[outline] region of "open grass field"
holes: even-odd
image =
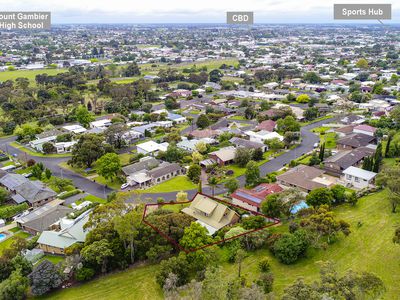
[[[386,292],[383,299],[397,299],[400,294],[400,273],[399,268],[400,246],[392,243],[392,237],[396,226],[400,225],[400,219],[399,214],[392,214],[387,197],[387,193],[383,191],[362,198],[355,207],[344,205],[335,209],[336,215],[350,223],[352,233],[347,237],[342,237],[335,243],[324,250],[314,250],[309,252],[306,257],[292,265],[284,265],[280,263],[266,250],[262,250],[251,253],[244,261],[242,265],[242,272],[251,280],[256,278],[259,273],[257,265],[262,258],[269,258],[275,279],[274,290],[275,295],[281,296],[286,286],[294,282],[296,278],[302,276],[308,283],[319,278],[319,261],[332,260],[335,264],[337,271],[341,274],[348,270],[373,272],[383,280],[386,287]],[[100,278],[86,284],[64,290],[48,295],[45,299],[162,299],[162,294],[154,279],[154,275],[158,267],[152,265],[134,268]],[[237,266],[224,261],[222,265],[224,277],[231,278],[237,275]],[[357,226],[358,222],[362,226]]]
[[[36,75],[41,74],[47,74],[51,76],[54,75],[65,72],[68,70],[66,69],[42,69],[40,70],[22,70],[8,71],[0,72],[0,81],[13,80],[20,77],[28,78],[32,83],[35,83],[35,79]]]
[[[148,193],[171,192],[184,190],[188,190],[197,188],[197,185],[190,181],[187,177],[188,176],[176,176],[176,177],[149,188],[148,189],[140,190],[140,192],[147,193]]]

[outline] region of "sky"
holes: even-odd
[[[333,20],[333,3],[392,3],[392,20],[385,20],[384,23],[400,23],[400,0],[390,2],[386,0],[365,1],[355,0],[246,0],[11,0],[0,0],[0,5],[3,11],[51,11],[53,24],[64,23],[225,23],[227,11],[254,11],[255,23],[332,23],[339,22]],[[367,23],[375,23],[378,21],[363,21]],[[339,21],[342,23],[351,21]]]

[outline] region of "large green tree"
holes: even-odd
[[[111,145],[105,144],[103,139],[100,135],[94,134],[85,134],[80,137],[78,141],[74,146],[72,152],[72,156],[71,163],[79,167],[91,167],[93,163],[106,153],[113,152],[113,148]]]
[[[115,153],[106,153],[106,154],[99,158],[96,162],[96,167],[97,173],[107,179],[113,179],[118,173],[121,169],[121,165],[119,156]]]

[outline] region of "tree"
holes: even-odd
[[[47,260],[43,260],[40,264],[36,266],[32,273],[28,275],[30,282],[31,290],[32,294],[37,295],[42,295],[54,288],[58,288],[62,283],[63,280],[61,274],[60,276],[60,271],[54,264]]]
[[[84,260],[94,266],[101,268],[101,272],[104,273],[107,271],[107,264],[110,258],[114,256],[110,243],[105,239],[101,239],[103,240],[93,242],[93,243],[84,247],[81,251],[81,255]]]
[[[78,141],[74,146],[72,152],[72,156],[71,163],[77,166],[82,167],[86,167],[88,168],[92,166],[92,164],[105,154],[108,153],[113,152],[112,146],[107,144],[103,143],[103,139],[101,136],[94,134],[85,134],[80,137]]]
[[[265,143],[268,147],[268,149],[276,151],[284,148],[285,145],[284,144],[279,138],[273,138],[265,141]]]
[[[249,216],[243,219],[241,224],[244,229],[249,230],[261,228],[261,227],[265,226],[265,218],[262,216],[257,215],[255,216]]]
[[[55,153],[57,150],[55,146],[51,143],[49,142],[47,142],[42,145],[42,151],[46,154]]]
[[[192,182],[197,183],[198,183],[201,177],[201,168],[200,166],[196,164],[191,164],[189,168],[187,174],[188,177]]]
[[[210,124],[210,121],[206,114],[200,114],[196,122],[196,125],[201,129],[207,128]]]
[[[242,249],[238,249],[238,251],[236,253],[235,260],[238,266],[238,278],[242,277],[241,276],[241,273],[243,260],[244,260],[246,256],[246,252]]]
[[[21,300],[26,298],[26,294],[28,287],[29,282],[28,278],[22,275],[19,269],[11,273],[10,277],[0,283],[0,298],[3,300]]]
[[[293,116],[287,116],[283,119],[279,119],[277,122],[277,128],[279,132],[288,132],[286,131],[295,132],[300,131],[300,124],[295,120]]]
[[[227,189],[230,194],[237,190],[239,187],[239,181],[235,178],[231,178],[227,180],[224,186],[226,189],[227,187]]]
[[[319,113],[317,108],[315,107],[311,107],[307,109],[304,112],[304,118],[309,121],[313,120],[317,118]]]
[[[177,275],[177,280],[176,285],[180,286],[186,283],[188,279],[190,271],[190,267],[185,254],[181,253],[180,255],[172,257],[166,260],[161,261],[160,265],[159,270],[156,275],[156,279],[157,283],[161,286],[165,285],[167,279],[171,273]]]
[[[201,141],[195,144],[197,145],[195,147],[197,151],[201,154],[205,154],[207,151],[207,144],[205,142]]]
[[[319,159],[320,161],[324,161],[325,155],[325,142],[320,145],[319,155]]]
[[[0,205],[3,204],[4,204],[4,203],[9,197],[9,192],[5,189],[1,187],[0,188]]]
[[[218,184],[219,183],[218,178],[214,176],[210,176],[208,179],[208,183],[210,187],[211,185],[212,192],[212,196],[214,196],[215,192],[215,188]]]
[[[208,233],[207,229],[198,223],[194,222],[192,222],[189,227],[185,227],[183,236],[180,241],[180,245],[186,249],[188,250],[192,249],[196,249],[203,246],[211,243],[212,242],[212,238],[208,234]]]
[[[368,61],[364,58],[359,59],[356,63],[356,66],[357,68],[366,69],[368,68]]]
[[[121,216],[115,217],[113,221],[114,223],[114,228],[117,232],[120,238],[124,244],[124,248],[130,250],[130,259],[131,263],[134,263],[135,257],[135,250],[136,246],[135,244],[135,240],[139,234],[139,230],[142,218],[143,211],[142,207],[136,207],[136,208]]]
[[[296,98],[296,101],[299,103],[308,103],[310,101],[310,97],[306,94],[302,94],[300,95]]]
[[[249,161],[246,166],[245,176],[246,178],[246,185],[253,185],[257,183],[260,178],[260,171],[258,166],[256,162],[252,161]]]
[[[42,175],[44,171],[44,166],[42,162],[41,162],[34,165],[31,170],[32,176],[40,180],[42,179]]]
[[[387,188],[389,192],[389,196],[388,198],[390,202],[392,208],[392,212],[395,213],[398,205],[400,204],[400,168],[395,166],[396,167],[389,167],[382,170],[376,177],[375,181],[376,185],[380,187]]]
[[[273,287],[274,277],[272,273],[270,272],[264,272],[260,275],[259,279],[256,282],[257,285],[260,286],[265,294],[272,292]]]
[[[211,82],[215,82],[216,83],[220,81],[223,76],[223,74],[220,70],[216,69],[212,70],[209,74],[209,78]]]
[[[132,77],[137,76],[141,74],[140,70],[136,62],[135,62],[128,64],[128,66],[122,71],[122,75],[125,77]]]
[[[124,136],[128,130],[128,128],[125,124],[121,123],[115,123],[117,124],[113,124],[104,131],[104,134],[106,142],[111,145],[117,149],[120,149],[126,146],[127,146],[127,142]]]
[[[108,153],[100,157],[96,162],[96,167],[97,173],[107,179],[113,179],[118,173],[121,169],[121,165],[119,156],[115,153]]]
[[[326,204],[330,205],[334,200],[334,197],[332,191],[326,188],[319,188],[312,190],[306,197],[306,201],[308,205],[316,207],[321,205]]]
[[[51,178],[52,174],[51,170],[47,168],[45,170],[45,178],[48,180]]]
[[[344,203],[346,200],[346,188],[343,186],[339,184],[337,184],[333,186],[332,185],[331,189],[334,199],[335,204],[337,204]]]
[[[384,155],[385,157],[389,157],[389,154],[390,146],[392,139],[392,134],[389,134],[388,137],[385,149],[385,153]]]
[[[355,191],[348,192],[348,190],[345,194],[346,198],[346,201],[352,205],[355,206],[358,201],[357,195]]]
[[[256,161],[260,161],[264,159],[264,154],[262,149],[261,148],[257,148],[252,151],[252,160]]]
[[[382,156],[382,143],[379,143],[375,152],[374,158],[374,162],[372,170],[373,172],[378,173],[379,171],[380,165],[382,161],[383,157]]]
[[[320,237],[326,237],[328,244],[332,242],[340,232],[347,236],[350,234],[349,224],[343,220],[339,220],[335,219],[334,214],[327,205],[322,205],[317,209],[310,215],[304,218],[300,222],[300,226],[315,234],[313,236],[316,245],[318,245]]]
[[[261,203],[261,212],[269,217],[275,218],[279,218],[281,216],[283,209],[283,204],[280,198],[279,194],[274,193],[267,196],[265,200]]]
[[[205,272],[204,276],[204,280],[202,282],[201,299],[208,300],[221,300],[226,299],[227,286],[227,282],[222,274],[221,269],[219,268],[208,267]]]
[[[181,191],[177,193],[176,196],[176,201],[179,202],[187,202],[188,200],[188,193],[183,191]]]
[[[167,148],[167,151],[160,156],[163,156],[166,161],[171,162],[176,162],[183,158],[183,153],[181,149],[178,148],[175,144],[171,143]]]
[[[238,147],[236,150],[234,160],[237,165],[242,168],[246,166],[248,162],[252,159],[252,150],[244,147]]]
[[[372,273],[366,272],[359,273],[349,270],[340,278],[334,267],[333,262],[321,262],[320,281],[316,281],[311,284],[305,284],[302,278],[298,278],[294,284],[286,288],[282,300],[289,300],[330,299],[380,299],[385,290],[384,284],[381,279]]]
[[[287,233],[282,235],[273,245],[273,252],[276,257],[280,261],[285,264],[291,264],[298,260],[305,252],[309,244],[307,234],[304,230],[300,229],[291,234]]]
[[[75,116],[77,120],[82,126],[87,127],[88,127],[90,122],[94,121],[95,119],[92,113],[88,111],[88,110],[85,105],[81,105],[76,109]]]
[[[309,72],[304,75],[304,81],[314,84],[319,83],[321,82],[321,78],[314,72]]]

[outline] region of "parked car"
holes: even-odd
[[[128,188],[130,185],[129,183],[125,183],[121,185],[121,190]]]

